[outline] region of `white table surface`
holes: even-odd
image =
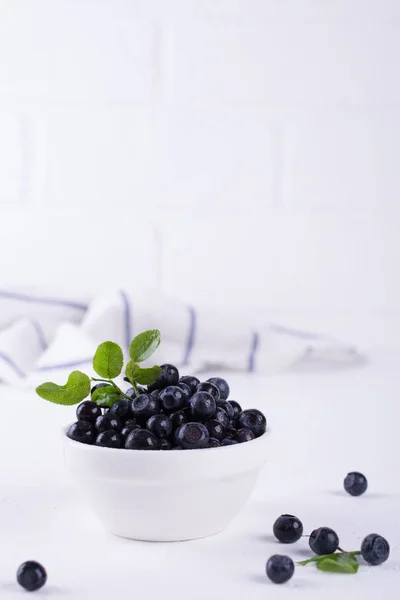
[[[132,598],[184,600],[208,599],[323,598],[371,599],[382,593],[385,598],[398,598],[400,590],[400,385],[400,351],[372,355],[369,365],[339,372],[278,374],[269,377],[229,376],[233,397],[247,407],[259,407],[265,411],[270,425],[270,447],[269,460],[249,504],[225,532],[211,538],[183,543],[146,543],[123,540],[108,534],[82,502],[73,483],[64,471],[59,430],[62,424],[71,420],[74,409],[53,406],[31,394],[1,387],[2,423],[0,438],[0,599],[5,600],[23,598],[25,593],[15,584],[15,571],[22,561],[33,559],[43,562],[48,572],[48,585],[34,597],[82,600]],[[363,537],[372,531],[385,535],[391,546],[390,559],[380,567],[361,566],[357,576],[320,573],[314,566],[298,567],[292,580],[284,586],[275,586],[265,577],[265,562],[272,553],[287,553],[297,561],[311,556],[306,537],[293,546],[280,545],[272,536],[272,525],[276,517],[285,512],[293,513],[303,521],[305,534],[320,526],[330,526],[338,532],[342,548],[359,549]],[[369,479],[369,489],[363,497],[353,498],[343,492],[342,480],[349,470],[363,471]]]

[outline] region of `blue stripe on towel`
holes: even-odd
[[[88,358],[86,359],[81,359],[79,360],[56,364],[43,366],[36,368],[36,371],[41,371],[39,372],[68,368],[80,366],[88,364],[91,364],[93,359],[92,358]]]
[[[37,297],[24,294],[0,290],[0,297],[15,300],[33,303],[56,305],[63,306],[80,310],[85,311],[88,309],[88,305],[72,301],[53,298]]]
[[[43,351],[47,349],[47,341],[44,334],[43,330],[39,322],[35,320],[31,319],[30,321],[34,328],[37,334],[41,348]]]
[[[253,372],[255,368],[255,358],[256,354],[259,344],[259,334],[256,332],[254,332],[252,338],[251,343],[251,347],[248,362],[248,371]]]
[[[270,324],[270,328],[273,332],[291,336],[306,340],[316,340],[321,339],[322,336],[318,334],[315,334],[291,328],[290,328],[275,324]]]
[[[197,319],[196,311],[193,307],[189,306],[188,308],[189,314],[189,329],[188,336],[186,344],[185,353],[183,363],[184,365],[188,365],[190,360],[190,356],[194,346],[195,340],[196,329]]]
[[[2,360],[7,364],[16,372],[18,376],[22,378],[26,376],[26,375],[11,358],[4,354],[0,352],[0,360]]]
[[[125,345],[126,349],[128,349],[133,337],[132,334],[131,312],[131,308],[129,300],[125,292],[121,290],[120,293],[123,302],[124,308],[124,325]]]

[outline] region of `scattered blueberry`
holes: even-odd
[[[161,414],[151,416],[147,422],[146,429],[150,431],[155,434],[159,438],[164,438],[169,436],[172,432],[173,425],[171,421],[168,416]]]
[[[358,472],[351,472],[347,474],[344,480],[344,488],[350,495],[355,496],[359,496],[363,494],[367,490],[368,484],[366,477],[362,474]]]
[[[123,436],[114,430],[107,430],[109,431],[104,431],[99,434],[96,438],[95,445],[104,447],[115,448],[119,448],[123,447]]]
[[[184,407],[186,403],[186,398],[183,391],[180,387],[173,385],[175,386],[167,386],[160,392],[159,399],[163,408],[165,411],[174,412]]]
[[[88,444],[93,444],[96,436],[92,422],[86,421],[79,421],[71,425],[66,435],[71,439],[77,442]]]
[[[78,405],[76,412],[76,416],[78,420],[83,420],[93,422],[100,416],[102,415],[101,407],[95,403],[88,400]]]
[[[219,420],[213,419],[211,419],[207,421],[206,420],[205,425],[208,431],[210,438],[214,438],[220,441],[222,441],[226,436],[226,430],[225,426],[221,424]]]
[[[188,423],[179,427],[175,435],[177,441],[182,448],[187,449],[197,449],[206,447],[209,441],[209,434],[207,429],[204,424],[198,423]]]
[[[277,518],[273,526],[273,531],[274,535],[280,542],[285,543],[293,543],[298,541],[301,537],[303,533],[303,527],[302,523],[296,516],[288,514],[284,514]]]
[[[97,418],[95,424],[96,429],[99,433],[104,431],[113,430],[121,432],[123,427],[121,419],[108,413],[104,415]]]
[[[224,427],[229,427],[230,423],[230,420],[228,415],[224,409],[222,408],[217,404],[216,412],[215,413],[213,417],[215,419],[221,423]]]
[[[230,438],[226,438],[221,441],[221,446],[225,446],[234,445],[238,444],[237,440],[235,440]]]
[[[368,534],[364,539],[361,546],[361,553],[365,561],[372,565],[378,565],[386,561],[389,556],[390,550],[390,546],[386,539],[381,536],[377,534]]]
[[[313,530],[309,538],[309,545],[311,549],[315,554],[320,555],[330,554],[336,552],[339,546],[339,540],[338,536],[335,531],[328,527],[323,527]]]
[[[211,395],[215,400],[216,401],[220,399],[220,394],[219,390],[215,384],[207,382],[203,382],[198,385],[196,392],[205,392]]]
[[[179,379],[179,383],[183,383],[187,385],[188,385],[191,390],[191,393],[194,394],[200,382],[196,377],[192,376],[184,376]]]
[[[242,412],[239,416],[237,420],[237,426],[240,430],[240,428],[250,429],[254,434],[257,437],[261,436],[266,430],[266,419],[263,413],[256,409],[249,409]]]
[[[234,420],[236,420],[238,418],[242,411],[242,409],[239,403],[233,400],[229,400],[229,403],[232,408],[234,412]]]
[[[218,388],[221,400],[225,400],[229,397],[230,389],[228,384],[227,381],[221,378],[218,377],[208,378],[207,382],[209,382],[213,384]]]
[[[147,430],[143,429],[137,429],[130,432],[127,437],[125,441],[125,448],[133,450],[157,450],[159,446],[158,438],[151,432]]]
[[[209,440],[208,445],[207,443],[207,448],[212,448],[219,447],[221,446],[221,442],[218,439],[210,437]]]
[[[148,388],[150,392],[156,389],[162,389],[168,386],[172,386],[177,384],[179,380],[179,372],[177,368],[173,365],[169,364],[162,364],[161,367],[161,373],[159,377],[154,384],[153,384]]]
[[[213,417],[216,411],[216,402],[213,396],[206,392],[200,391],[193,395],[190,400],[190,404],[193,417],[200,419],[207,419]]]
[[[132,402],[125,398],[116,401],[110,408],[108,414],[124,419],[128,418],[131,412],[131,408]]]
[[[27,561],[20,565],[17,572],[17,581],[25,590],[30,591],[35,591],[43,587],[47,580],[47,574],[43,566],[39,563],[35,561]]]
[[[242,443],[250,441],[256,438],[254,434],[251,430],[242,428],[238,430],[235,436],[235,439],[240,443]]]
[[[131,406],[131,410],[134,417],[138,419],[142,419],[146,420],[155,414],[159,414],[160,410],[159,401],[155,397],[150,394],[146,394],[142,393],[132,400]]]
[[[235,418],[235,412],[230,402],[225,400],[218,400],[217,403],[217,409],[218,407],[222,409],[226,412],[226,413],[230,422],[232,422]]]
[[[277,584],[281,584],[287,582],[293,576],[294,572],[294,565],[293,560],[289,557],[284,555],[280,555],[276,554],[271,556],[268,560],[266,566],[266,573],[271,581]]]
[[[192,392],[190,387],[186,384],[182,382],[179,382],[177,385],[183,392],[186,402],[189,400],[192,395]]]

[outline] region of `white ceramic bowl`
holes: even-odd
[[[268,432],[259,438],[245,443],[223,447],[197,450],[155,451],[112,449],[82,444],[67,438],[65,429],[63,433],[66,464],[82,491],[88,498],[93,510],[102,521],[107,530],[119,536],[133,539],[151,541],[177,541],[193,539],[212,535],[223,530],[245,505],[255,485],[261,468],[266,458],[266,444]]]

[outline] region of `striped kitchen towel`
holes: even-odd
[[[299,330],[281,324],[269,323],[267,314],[256,313],[249,309],[214,309],[189,306],[155,292],[114,290],[92,298],[83,294],[79,297],[71,297],[64,293],[40,293],[37,289],[0,289],[0,381],[17,386],[31,388],[46,380],[65,382],[71,370],[80,369],[92,374],[92,358],[98,344],[106,340],[115,341],[123,347],[126,354],[131,338],[144,330],[157,328],[161,330],[162,343],[149,364],[171,362],[192,373],[229,371],[266,373],[278,370],[310,367],[315,368],[358,365],[364,362],[364,357],[353,347],[328,336]]]

